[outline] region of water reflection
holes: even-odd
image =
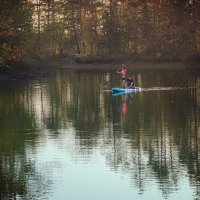
[[[79,178],[84,178],[81,172],[87,173],[87,185],[93,187],[94,181],[89,174],[101,178],[91,169],[93,168],[110,179],[99,182],[98,188],[106,186],[105,181],[112,183],[113,187],[109,186],[112,192],[102,197],[104,199],[111,195],[109,199],[119,199],[119,192],[125,192],[124,185],[121,185],[121,191],[113,190],[115,186],[119,186],[123,182],[121,179],[115,182],[116,176],[128,176],[131,182],[126,182],[131,186],[127,192],[131,195],[127,199],[137,198],[148,199],[150,193],[153,197],[173,199],[179,198],[187,192],[188,199],[199,198],[199,182],[200,178],[199,167],[199,103],[200,95],[199,91],[200,81],[199,74],[183,72],[155,73],[133,73],[139,86],[148,89],[136,94],[129,94],[113,97],[109,89],[113,86],[120,85],[120,79],[112,72],[91,72],[59,69],[54,78],[42,80],[35,80],[29,83],[5,84],[0,86],[0,170],[1,176],[0,191],[1,199],[27,198],[38,199],[45,198],[56,199],[56,195],[60,194],[61,200],[68,196],[74,197],[76,188],[61,190],[73,183],[75,178],[77,182],[84,181]],[[167,88],[177,88],[168,90],[158,90],[158,87]],[[95,196],[97,200],[98,189],[94,188]],[[76,199],[82,199],[80,194]],[[84,193],[88,195],[85,188]],[[188,88],[183,90],[179,88]]]

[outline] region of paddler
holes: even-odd
[[[130,89],[133,88],[134,88],[134,81],[132,77],[132,76],[129,75],[126,81],[126,88]]]
[[[120,68],[117,72],[119,74],[121,74],[122,82],[122,87],[125,88],[126,86],[126,68],[124,64],[122,64]]]

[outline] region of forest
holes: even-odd
[[[200,0],[0,0],[0,66],[5,67],[18,62],[33,59],[65,58],[74,59],[78,61],[85,60],[100,59],[108,59],[113,56],[120,57],[126,57],[133,61],[142,60],[149,61],[154,60],[163,61],[193,61],[200,62]]]

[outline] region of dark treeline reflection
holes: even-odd
[[[183,72],[177,73],[173,72],[165,73],[134,73],[136,82],[145,90],[138,94],[129,94],[116,97],[112,97],[109,88],[120,85],[119,77],[110,73],[101,72],[71,71],[60,68],[53,79],[34,81],[30,83],[4,85],[0,86],[0,160],[0,172],[1,176],[0,191],[1,199],[7,199],[22,195],[29,198],[36,194],[40,196],[39,192],[47,191],[49,186],[49,179],[39,172],[34,163],[27,155],[31,148],[32,152],[37,149],[37,143],[45,135],[41,134],[47,129],[55,139],[59,134],[61,129],[74,128],[77,145],[80,145],[81,153],[90,155],[94,149],[99,149],[106,158],[107,164],[116,171],[120,170],[129,174],[141,193],[145,191],[148,181],[153,179],[157,182],[165,197],[178,188],[178,185],[183,174],[187,175],[198,196],[200,175],[199,168],[199,107],[200,95],[199,91],[200,79],[198,74],[190,74]],[[36,188],[28,188],[30,181],[35,181]]]
[[[38,198],[42,193],[41,188],[47,189],[48,188],[46,180],[44,181],[40,172],[36,169],[34,161],[28,156],[28,147],[31,146],[34,148],[36,141],[38,137],[36,127],[37,125],[35,112],[33,103],[30,98],[33,98],[32,87],[33,86],[24,84],[16,87],[15,83],[12,83],[8,85],[1,85],[0,88],[0,154],[0,199],[14,199],[18,198],[22,196],[26,199],[31,199]],[[27,189],[27,186],[31,182],[32,187]]]

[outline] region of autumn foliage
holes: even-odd
[[[31,28],[31,21],[30,8],[29,4],[25,1],[19,1],[21,0],[13,1],[0,0],[0,55],[0,66],[5,67],[9,66],[10,64],[15,63],[21,59],[25,52],[26,47],[26,43],[27,37],[30,32]]]
[[[0,64],[14,62],[28,55],[36,55],[41,58],[62,56],[66,57],[73,55],[79,57],[96,58],[104,58],[115,55],[124,56],[130,55],[131,60],[157,60],[161,61],[178,60],[182,61],[193,60],[200,61],[200,0],[72,0],[33,0],[13,1],[0,0]]]

